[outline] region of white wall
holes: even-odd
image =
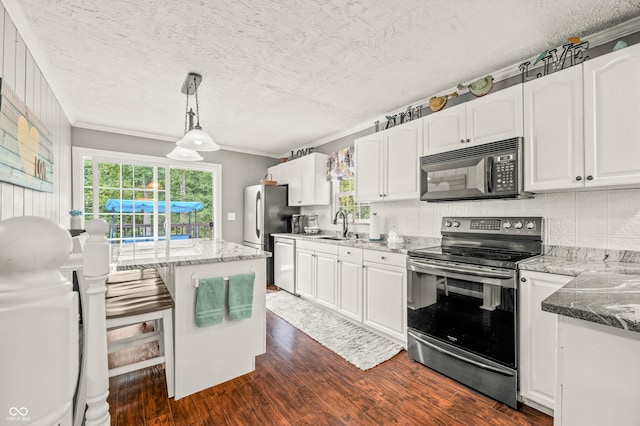
[[[13,22],[1,4],[0,6],[0,35],[3,39],[0,43],[0,54],[2,78],[31,111],[40,119],[53,135],[54,167],[54,193],[49,193],[36,191],[4,182],[0,183],[0,220],[21,216],[30,215],[46,217],[68,227],[71,203],[71,126],[65,114],[17,30]]]

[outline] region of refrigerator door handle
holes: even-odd
[[[255,217],[256,225],[256,235],[259,239],[261,233],[259,221],[260,220],[261,202],[261,191],[258,191],[256,195]]]

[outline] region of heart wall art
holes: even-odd
[[[54,161],[53,154],[52,135],[39,119],[25,105],[2,80],[0,92],[0,181],[6,182],[44,192],[53,192],[54,188]]]

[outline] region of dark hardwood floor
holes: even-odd
[[[473,391],[409,359],[405,350],[388,361],[368,371],[361,371],[267,310],[267,353],[256,358],[256,371],[177,401],[167,398],[163,367],[158,366],[111,378],[109,400],[112,425],[176,425],[391,425],[553,425],[553,418],[525,406],[517,411]],[[109,361],[118,363],[117,358]]]

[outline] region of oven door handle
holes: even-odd
[[[506,279],[514,278],[511,272],[500,273],[494,270],[488,271],[479,270],[474,268],[469,268],[461,265],[457,265],[454,267],[449,267],[445,266],[428,264],[413,260],[408,261],[408,269],[415,272],[429,273],[431,274],[441,272],[443,273],[448,272],[458,274],[465,274],[483,278]]]
[[[439,352],[457,359],[466,363],[471,364],[480,368],[500,374],[507,376],[514,376],[513,372],[505,369],[501,369],[493,366],[476,361],[454,353],[447,350],[443,348],[437,346],[421,338],[415,334],[408,331],[408,332],[414,339],[427,346]]]

